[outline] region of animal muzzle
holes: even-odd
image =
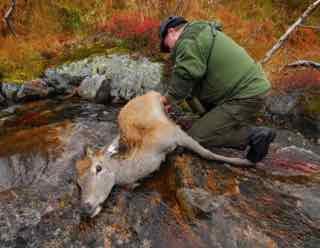
[[[80,209],[82,215],[87,216],[92,218],[93,217],[99,213],[101,209],[101,206],[100,205],[96,206],[94,206],[89,203],[86,203],[82,204],[82,205]]]

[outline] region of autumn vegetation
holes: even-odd
[[[224,31],[246,48],[255,59],[260,60],[283,33],[299,16],[312,1],[306,0],[226,0],[222,1],[210,0],[187,0],[183,1],[177,0],[131,0],[127,1],[121,0],[59,0],[55,1],[43,0],[16,0],[17,4],[12,16],[12,25],[16,34],[12,34],[3,21],[0,25],[0,80],[5,81],[20,82],[39,76],[48,67],[67,61],[76,60],[94,53],[107,53],[111,51],[127,51],[145,55],[154,59],[158,59],[168,61],[168,57],[159,53],[158,42],[158,28],[161,20],[167,16],[173,14],[182,15],[189,19],[219,20],[224,25]],[[307,20],[306,27],[300,27],[293,33],[285,44],[264,67],[275,86],[278,86],[285,69],[285,65],[296,60],[301,59],[320,61],[320,30],[309,27],[319,25],[320,17],[320,9],[317,9]],[[11,2],[10,0],[0,0],[0,15],[4,16]],[[315,71],[313,77],[318,77]]]

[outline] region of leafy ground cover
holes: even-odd
[[[312,1],[306,0],[302,1],[290,0],[272,1],[274,0],[206,1],[202,0],[196,1],[180,1],[172,0],[168,1],[156,0],[152,1],[140,0],[123,1],[101,0],[83,0],[73,1],[61,0],[55,1],[41,0],[33,1],[17,1],[17,5],[13,13],[12,22],[16,36],[10,33],[4,22],[0,24],[0,80],[5,81],[11,81],[20,82],[37,77],[47,68],[63,62],[80,59],[94,53],[103,53],[116,50],[127,50],[137,54],[142,54],[157,59],[168,61],[168,57],[159,52],[158,28],[161,20],[171,14],[183,15],[190,20],[197,19],[211,20],[216,19],[223,23],[224,30],[248,50],[255,59],[260,60],[282,34],[298,17]],[[283,71],[285,65],[298,59],[307,59],[319,61],[320,34],[318,30],[310,28],[300,28],[290,36],[290,38],[284,46],[264,67],[272,81],[277,82]],[[320,22],[320,10],[317,10],[307,21],[306,25],[312,25]],[[3,17],[10,5],[10,0],[0,2],[0,13]]]

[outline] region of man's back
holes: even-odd
[[[174,74],[184,79],[196,81],[194,84],[196,95],[200,100],[206,104],[219,103],[228,99],[252,97],[263,93],[270,89],[270,84],[265,75],[260,65],[256,63],[247,53],[246,51],[221,31],[215,29],[210,22],[197,21],[189,23],[185,28],[178,41],[172,55],[175,62]],[[174,91],[175,85],[170,89]]]

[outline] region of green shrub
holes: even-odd
[[[81,19],[81,13],[78,9],[72,8],[63,7],[60,9],[60,13],[63,20],[61,21],[63,29],[63,30],[68,31],[72,31],[79,30],[81,27],[83,23]]]

